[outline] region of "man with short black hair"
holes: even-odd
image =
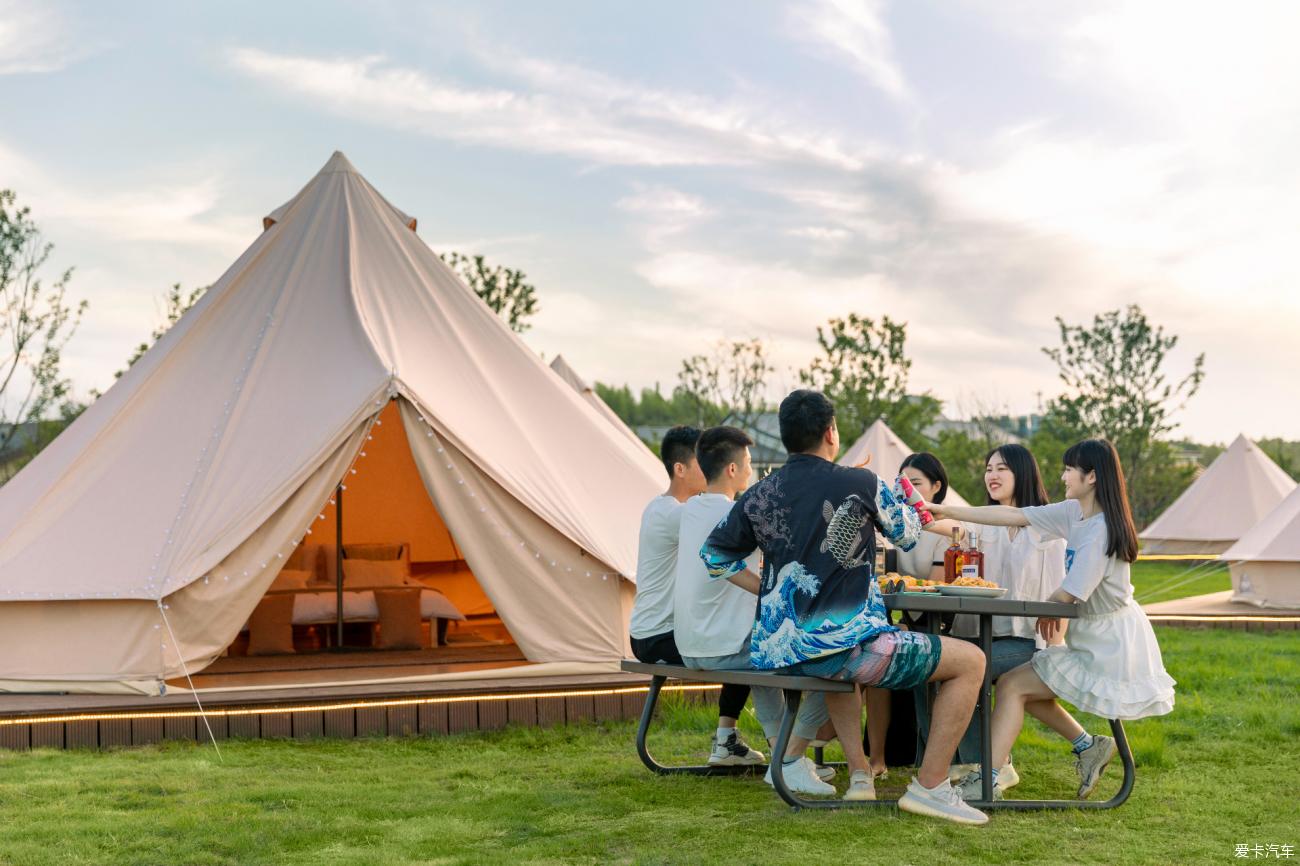
[[[685,503],[704,490],[706,485],[695,454],[700,431],[694,427],[678,426],[667,431],[661,443],[661,457],[670,480],[668,491],[652,499],[643,512],[639,537],[636,595],[629,623],[630,644],[635,657],[642,662],[682,665],[683,660],[675,642],[673,608],[681,512]],[[722,686],[719,702],[719,724],[709,761],[712,765],[763,764],[764,754],[748,747],[734,730],[749,694],[748,686],[727,684]],[[716,743],[720,740],[726,743],[720,754]]]
[[[875,526],[895,545],[910,550],[919,538],[920,520],[897,485],[886,485],[870,470],[836,465],[840,445],[833,404],[819,392],[799,389],[785,398],[778,411],[782,439],[791,456],[786,464],[745,492],[699,550],[712,576],[723,577],[744,571],[746,558],[757,545],[764,555],[757,614],[751,637],[751,662],[754,668],[815,676],[880,688],[906,690],[931,681],[941,683],[926,752],[918,774],[898,803],[902,810],[967,824],[986,824],[988,816],[966,804],[947,778],[952,756],[973,710],[983,676],[984,656],[969,642],[895,629],[889,622],[874,576]],[[861,706],[856,692],[827,694],[825,699],[851,771],[848,799],[874,799],[874,781],[860,742]]]
[[[752,471],[749,447],[753,442],[745,432],[732,426],[708,428],[699,438],[696,448],[697,460],[708,486],[705,492],[690,499],[682,508],[675,584],[674,613],[675,640],[686,666],[698,670],[750,670],[749,643],[759,585],[756,557],[747,557],[746,568],[721,579],[711,578],[697,552],[719,522],[727,517],[736,496],[747,488]],[[834,795],[834,790],[804,755],[809,741],[828,718],[824,700],[818,693],[802,702],[787,754],[795,763],[784,773],[787,785],[796,792],[815,795]],[[783,699],[779,689],[755,687],[751,690],[756,714],[770,743],[775,743],[783,712]],[[723,758],[729,746],[720,729],[713,756]],[[822,767],[824,773],[832,778],[835,771]]]

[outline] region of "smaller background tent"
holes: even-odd
[[[583,400],[593,407],[597,413],[622,434],[629,438],[652,458],[657,471],[659,467],[659,458],[654,455],[646,445],[600,397],[588,383],[566,362],[562,355],[557,355],[550,364],[551,369],[581,396]]]
[[[1233,589],[1232,600],[1244,602],[1267,608],[1300,608],[1300,487],[1296,487],[1286,498],[1256,526],[1245,534],[1219,558],[1229,562]]]
[[[905,458],[915,452],[882,420],[877,419],[838,461],[842,465],[857,466],[871,458],[866,466],[883,478],[890,479],[896,477],[900,465]],[[951,486],[945,500],[946,504],[967,505],[967,501]]]
[[[1244,435],[1239,436],[1174,503],[1140,534],[1142,552],[1148,554],[1220,554],[1257,525],[1296,487],[1296,482]]]

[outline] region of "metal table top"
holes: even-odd
[[[1069,603],[1016,600],[1012,599],[946,595],[931,593],[895,593],[882,595],[886,608],[892,610],[943,613],[959,613],[1010,616],[1074,618],[1078,616],[1078,605]]]

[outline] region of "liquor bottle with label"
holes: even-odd
[[[952,543],[944,553],[944,572],[943,577],[944,583],[951,583],[962,574],[964,554],[960,541],[960,528],[954,527],[952,531]]]
[[[972,530],[970,534],[970,546],[967,550],[963,551],[962,558],[961,576],[982,579],[984,575],[984,553],[978,548],[979,538],[979,532]]]

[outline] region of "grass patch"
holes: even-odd
[[[1294,812],[1295,769],[1300,760],[1300,633],[1158,630],[1167,666],[1179,683],[1177,710],[1170,716],[1129,726],[1139,765],[1136,791],[1126,806],[1107,812],[997,814],[986,829],[964,829],[889,811],[792,814],[759,779],[659,778],[645,770],[634,755],[632,723],[596,724],[431,738],[294,741],[233,741],[223,744],[224,763],[208,747],[178,744],[104,752],[0,753],[0,863],[13,864],[428,864],[523,863],[732,864],[817,861],[937,864],[1003,863],[1104,864],[1229,862],[1236,843],[1300,844]],[[1023,797],[1064,797],[1073,790],[1072,766],[1065,743],[1032,722],[1015,749]],[[700,760],[714,719],[710,708],[673,701],[650,747],[662,756]],[[1109,797],[1119,782],[1113,769],[1094,796]],[[903,769],[882,789],[896,794],[909,774]],[[1102,722],[1084,717],[1090,731],[1106,730]],[[747,718],[747,736],[758,743],[757,727]]]
[[[1131,577],[1136,598],[1142,605],[1223,591],[1231,588],[1230,576],[1226,564],[1216,564],[1202,568],[1198,562],[1176,561],[1139,561],[1131,566]]]

